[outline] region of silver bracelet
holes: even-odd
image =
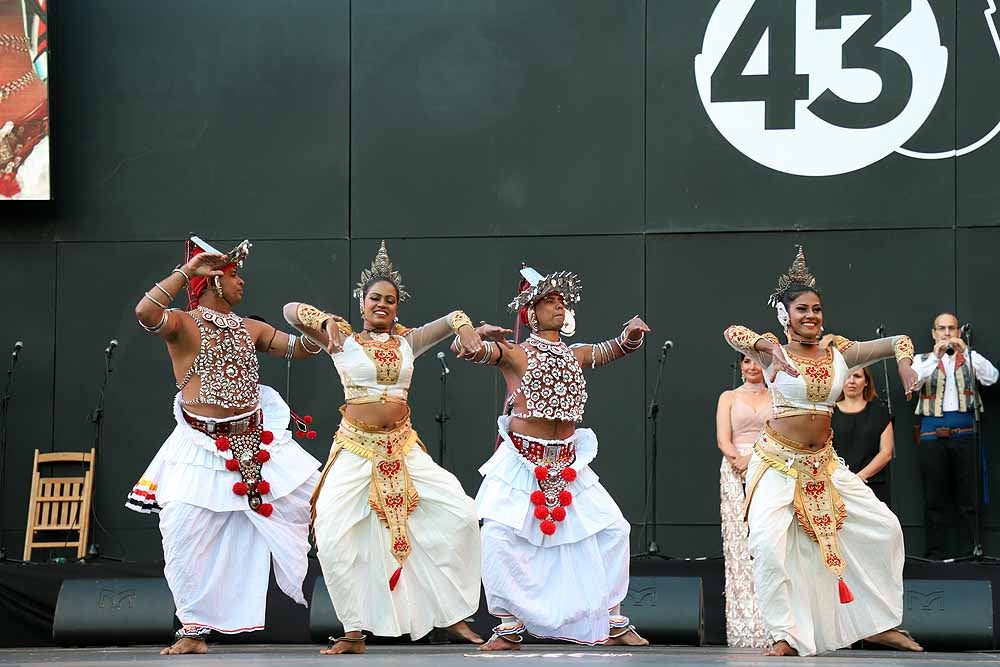
[[[167,291],[157,282],[154,284],[157,289],[167,297],[168,302],[173,301],[175,297]]]
[[[150,296],[148,292],[144,292],[144,297],[165,311],[169,306],[161,303],[162,302],[157,301],[154,297]]]
[[[289,334],[288,338],[287,347],[286,353],[284,357],[286,360],[290,360],[294,353],[294,347],[298,338],[297,336]]]
[[[185,288],[190,282],[190,278],[182,268],[179,264],[171,273],[171,275],[174,273],[180,273],[185,279]]]
[[[493,350],[493,343],[489,341],[483,341],[483,350],[477,358],[473,359],[474,363],[480,364],[484,364],[488,363],[492,356]]]
[[[312,341],[308,336],[302,335],[299,340],[301,347],[308,353],[313,355],[317,354],[323,350],[323,346],[315,341]],[[312,343],[318,347],[315,350],[311,350],[306,343],[308,341]]]
[[[137,321],[143,329],[148,332],[155,334],[159,332],[165,325],[168,319],[167,310],[164,310],[162,316],[161,321],[156,325],[152,327],[146,325],[140,320]]]

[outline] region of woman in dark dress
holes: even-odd
[[[835,450],[857,476],[871,487],[877,498],[888,505],[890,497],[890,490],[887,483],[885,469],[892,460],[894,439],[893,426],[888,410],[875,391],[873,380],[868,368],[853,370],[845,383],[842,396],[836,405],[832,420]]]

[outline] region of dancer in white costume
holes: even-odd
[[[314,528],[319,558],[334,607],[346,631],[343,637],[333,639],[324,653],[364,653],[364,630],[382,636],[409,634],[414,641],[440,626],[473,643],[483,642],[464,621],[478,609],[480,592],[479,533],[474,504],[455,477],[432,461],[411,425],[407,399],[415,358],[454,333],[469,351],[481,350],[482,343],[464,312],[458,310],[421,327],[408,329],[396,323],[397,304],[407,297],[398,272],[393,269],[384,242],[370,268],[364,271],[355,294],[359,300],[365,330],[353,333],[347,321],[304,303],[288,303],[283,311],[288,322],[327,347],[343,383],[346,405],[341,408],[343,418],[314,498]]]
[[[242,301],[244,281],[237,273],[251,245],[245,241],[225,256],[195,237],[188,244],[185,262],[147,292],[134,310],[141,326],[165,341],[179,389],[173,410],[176,426],[127,497],[126,508],[145,513],[159,513],[167,579],[182,627],[174,643],[163,654],[204,653],[210,631],[233,634],[264,628],[266,597],[272,561],[278,587],[296,602],[307,605],[301,587],[307,570],[309,497],[319,477],[317,461],[295,443],[287,429],[291,412],[275,391],[258,383],[258,352],[277,357],[302,359],[322,349],[258,321],[241,319],[231,309]],[[187,285],[190,309],[185,312],[167,306]]]
[[[525,631],[536,636],[562,639],[583,644],[648,644],[620,612],[620,604],[629,589],[629,524],[589,466],[599,449],[595,432],[575,426],[583,417],[587,396],[583,369],[604,366],[640,348],[649,329],[639,317],[632,318],[619,336],[606,342],[568,347],[559,337],[574,333],[573,309],[580,299],[581,285],[576,275],[562,272],[543,277],[532,269],[524,269],[521,294],[509,305],[533,331],[521,345],[512,345],[501,338],[507,332],[485,324],[479,331],[487,340],[479,353],[453,346],[458,355],[476,363],[499,366],[507,382],[509,415],[497,419],[501,442],[493,456],[479,469],[484,478],[475,502],[483,523],[483,580],[490,612],[502,621],[481,650],[517,650]]]
[[[916,375],[912,369],[913,345],[906,335],[859,343],[839,336],[823,336],[823,312],[819,294],[800,246],[789,272],[779,278],[778,288],[770,300],[790,342],[783,347],[772,334],[759,335],[742,326],[730,326],[724,334],[729,345],[762,365],[772,399],[772,415],[753,448],[747,472],[746,511],[749,524],[749,553],[753,559],[754,585],[761,614],[773,645],[765,651],[769,655],[810,655],[841,648],[861,639],[905,650],[923,649],[897,627],[902,618],[903,535],[897,518],[835,454],[830,425],[833,407],[851,370],[895,356],[903,386],[908,393],[915,386]]]
[[[735,389],[723,392],[719,398],[716,418],[718,447],[724,454],[720,469],[720,508],[725,568],[726,640],[730,647],[762,648],[768,645],[767,632],[762,621],[753,588],[752,563],[748,552],[746,523],[743,518],[743,509],[745,501],[744,484],[753,444],[760,435],[769,412],[770,402],[761,367],[746,355],[740,355],[740,367],[744,383]]]

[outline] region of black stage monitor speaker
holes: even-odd
[[[343,635],[344,631],[343,625],[338,618],[332,604],[326,584],[322,575],[315,578],[310,607],[310,633],[313,642],[326,644],[329,637],[339,637]]]
[[[704,640],[704,605],[701,577],[641,576],[631,576],[628,593],[622,604],[622,613],[629,617],[639,633],[652,643],[701,646]]]
[[[993,649],[994,624],[991,582],[987,580],[938,580],[906,579],[904,583],[904,611],[902,627],[927,649],[943,651],[988,650]]]
[[[53,625],[53,639],[61,645],[120,645],[169,642],[173,636],[175,608],[171,593],[163,578],[122,578],[118,579],[68,579],[63,582],[58,596]]]

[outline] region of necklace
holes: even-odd
[[[385,343],[389,341],[392,335],[388,332],[381,332],[367,329],[363,330],[368,334],[370,339],[375,342],[381,343]]]
[[[214,310],[200,304],[198,309],[201,313],[204,320],[212,324],[221,329],[237,329],[241,327],[243,320],[234,313],[223,313]]]

